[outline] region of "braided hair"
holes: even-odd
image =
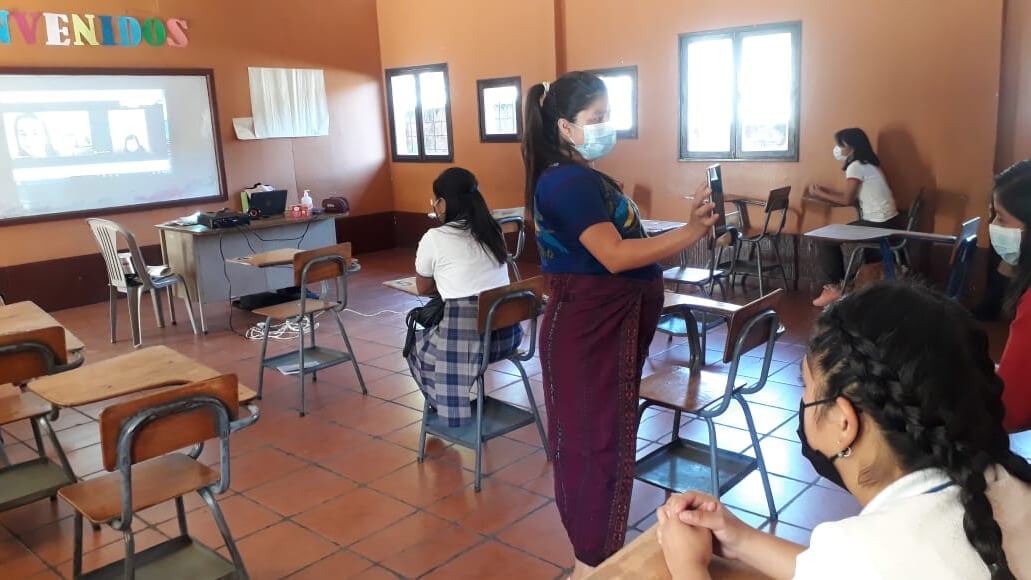
[[[959,488],[964,512],[963,528],[970,543],[988,567],[993,580],[1013,579],[1003,547],[1002,533],[988,499],[985,471],[998,465],[1023,482],[1031,482],[1031,465],[1010,451],[1009,437],[1003,428],[1004,407],[1001,398],[1003,384],[988,353],[988,336],[963,307],[936,292],[910,282],[879,283],[849,296],[830,307],[820,316],[808,346],[808,359],[826,378],[826,391],[820,398],[844,397],[877,424],[906,472],[930,468],[942,469]]]

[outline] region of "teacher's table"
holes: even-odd
[[[831,224],[806,233],[805,236],[817,240],[836,243],[865,243],[878,244],[880,248],[886,277],[890,279],[895,278],[894,254],[891,248],[891,240],[896,239],[906,239],[936,243],[954,244],[957,239],[955,235],[927,233],[921,232],[845,224]]]
[[[267,268],[228,268],[226,260],[286,248],[313,249],[337,244],[335,219],[345,214],[321,214],[306,218],[272,218],[253,220],[249,225],[232,228],[212,229],[199,225],[178,225],[174,222],[156,225],[160,233],[163,261],[176,273],[182,275],[199,307],[201,330],[207,332],[203,306],[211,303],[224,302],[236,297],[276,290],[293,286],[293,272],[287,269]],[[177,293],[182,293],[178,285],[173,287]]]
[[[653,526],[602,564],[587,577],[591,580],[670,580],[671,576],[666,565],[663,554],[656,537],[657,528]],[[768,577],[743,564],[714,557],[709,569],[711,577],[715,580],[769,580]]]

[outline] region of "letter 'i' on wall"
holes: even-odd
[[[142,20],[129,16],[120,16],[85,14],[72,14],[0,10],[0,50],[13,44],[40,45],[60,47],[80,46],[127,47],[137,47],[143,44],[154,47],[167,46],[177,48],[183,48],[189,46],[188,23],[185,19],[175,18],[164,19],[153,17]]]

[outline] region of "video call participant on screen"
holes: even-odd
[[[141,144],[137,136],[133,134],[126,136],[124,143],[124,151],[129,154],[142,154],[148,152],[145,147]]]
[[[51,143],[48,131],[42,120],[32,113],[27,113],[18,116],[14,122],[14,130],[16,141],[18,157],[44,158],[56,156],[56,152]]]

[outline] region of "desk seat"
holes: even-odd
[[[207,486],[219,480],[218,472],[186,455],[177,453],[164,456],[135,465],[132,470],[132,497],[134,513],[187,494]],[[94,479],[88,480],[62,488],[57,494],[92,522],[98,524],[106,523],[122,515],[121,496],[122,476],[120,472],[115,471]]]
[[[695,413],[724,397],[726,392],[727,376],[706,371],[694,371],[685,367],[675,367],[670,370],[649,376],[641,382],[640,398],[663,407]],[[735,383],[735,390],[746,386],[745,380]]]
[[[253,310],[253,312],[258,315],[280,320],[296,318],[301,316],[301,304],[299,300]],[[314,299],[305,300],[305,307],[304,314],[312,314],[330,310],[338,306],[338,303]]]

